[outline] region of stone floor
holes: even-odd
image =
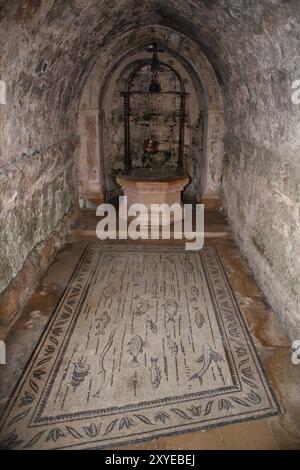
[[[242,312],[252,334],[260,357],[282,409],[282,414],[278,416],[225,426],[206,431],[183,434],[173,437],[161,438],[130,447],[130,449],[172,450],[189,449],[300,449],[300,366],[293,365],[291,358],[291,347],[279,321],[268,305],[262,293],[258,287],[232,238],[221,211],[207,213],[205,217],[205,243],[217,246],[223,258],[231,284],[234,290]],[[93,213],[86,213],[79,218],[74,230],[65,246],[57,255],[45,274],[39,286],[27,304],[22,314],[12,326],[6,339],[7,351],[7,365],[0,365],[0,412],[2,413],[14,386],[19,377],[69,280],[74,268],[87,244],[94,240],[96,219]],[[175,240],[154,243],[182,243]]]

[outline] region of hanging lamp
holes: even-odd
[[[159,149],[159,142],[156,136],[157,105],[157,94],[161,92],[161,85],[158,79],[159,62],[158,59],[158,43],[153,43],[155,44],[150,45],[148,49],[149,51],[153,51],[152,61],[148,69],[151,74],[151,81],[149,86],[150,100],[150,127],[149,134],[147,138],[144,142],[143,147],[144,152],[150,154],[157,154]],[[151,118],[153,119],[151,123]]]

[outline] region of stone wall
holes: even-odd
[[[70,87],[64,87],[64,79],[56,81],[56,68],[51,59],[58,51],[55,43],[32,40],[40,13],[45,14],[53,2],[40,2],[14,2],[0,2],[0,80],[6,85],[1,87],[0,124],[0,323],[7,325],[19,313],[48,264],[66,239],[71,215],[76,205],[77,195],[77,187],[74,183],[75,160],[74,152],[78,144],[78,139],[72,115],[68,116],[67,109],[71,109],[71,98]]]
[[[74,182],[74,162],[73,155],[76,138],[69,136],[48,150],[31,156],[25,156],[17,162],[4,165],[0,170],[0,190],[1,196],[0,207],[0,302],[1,320],[7,322],[19,313],[21,307],[33,290],[40,276],[55,253],[63,244],[68,233],[68,217],[75,207],[76,193]],[[46,243],[43,255],[44,240],[52,241],[50,245]],[[27,261],[31,256],[32,262]]]
[[[61,152],[57,150],[53,150],[44,154],[31,157],[26,157],[18,163],[7,165],[0,170],[0,190],[1,194],[0,211],[0,269],[1,273],[0,286],[0,291],[4,290],[12,279],[22,267],[28,253],[39,243],[52,233],[61,220],[72,208],[74,204],[74,187],[72,175],[72,159],[67,162],[63,162]]]
[[[26,257],[21,269],[18,272],[15,277],[11,279],[7,287],[0,293],[0,337],[4,338],[12,323],[21,312],[25,304],[35,289],[45,271],[49,265],[55,258],[55,256],[59,249],[63,247],[70,232],[72,225],[76,218],[77,211],[71,211],[63,218],[47,238],[36,245],[33,248]]]
[[[97,63],[101,62],[100,80],[103,84],[117,55],[122,58],[138,50],[145,38],[152,38],[154,33],[188,67],[195,67],[202,79],[213,129],[207,133],[208,152],[201,168],[201,187],[212,197],[219,188],[222,175],[222,160],[216,158],[220,151],[218,139],[223,132],[222,113],[217,116],[213,111],[223,95],[226,130],[226,157],[222,181],[224,204],[238,244],[245,255],[268,300],[280,317],[292,337],[299,337],[300,324],[299,305],[300,258],[299,253],[299,106],[291,103],[292,82],[300,79],[299,49],[300,45],[300,0],[198,0],[149,0],[145,3],[135,0],[8,0],[0,0],[0,79],[6,83],[6,105],[1,105],[1,164],[13,165],[34,157],[36,149],[47,148],[73,131],[82,91]],[[18,172],[14,173],[15,185],[11,183],[3,198],[4,218],[8,213],[9,231],[14,228],[13,213],[28,214],[29,200],[33,202],[34,211],[47,214],[55,198],[52,191],[58,190],[58,211],[50,210],[56,224],[71,205],[66,194],[74,194],[70,186],[71,163],[59,164],[65,158],[62,152],[50,177],[45,165],[40,176],[30,162],[26,171],[33,167],[33,177],[26,177],[26,191],[22,191],[22,184]],[[20,225],[12,243],[9,232],[4,235],[9,255],[4,258],[5,269],[3,287],[16,272],[32,246],[20,231]],[[32,231],[33,245],[50,233],[53,228],[50,218]],[[95,140],[105,118],[100,113],[98,130],[92,129]],[[97,169],[92,173],[93,183],[101,176]],[[31,191],[32,195],[27,201],[25,193]],[[46,182],[43,190],[39,178]],[[53,183],[60,180],[59,189]],[[99,107],[92,104],[91,111]],[[44,203],[40,202],[42,190]]]
[[[294,19],[289,23],[277,22],[276,47],[267,55],[258,48],[255,56],[259,69],[259,73],[249,69],[240,72],[240,76],[231,81],[230,87],[234,92],[228,115],[227,127],[230,131],[226,137],[226,152],[223,183],[223,199],[235,237],[255,276],[271,305],[282,321],[291,338],[299,339],[300,335],[300,167],[300,104],[296,105],[292,101],[292,84],[296,77],[300,77],[300,60],[295,55],[300,37],[293,28]]]

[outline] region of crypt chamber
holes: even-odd
[[[160,450],[203,449],[300,449],[300,216],[300,0],[33,0],[0,0],[0,449],[152,449]],[[167,237],[156,225],[150,237],[130,237],[129,228],[137,219],[120,216],[119,196],[128,196],[129,205],[174,203],[189,204],[191,225],[177,237],[174,214]],[[101,238],[97,229],[106,217],[113,222],[112,237]],[[150,228],[149,220],[144,213],[134,228]],[[204,242],[189,250],[190,233]],[[199,204],[203,204],[202,224],[196,225]],[[182,223],[188,210],[177,218]]]

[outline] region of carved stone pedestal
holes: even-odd
[[[149,225],[151,222],[157,225],[163,225],[177,221],[179,217],[182,219],[182,212],[174,215],[172,212],[170,221],[168,207],[162,207],[159,217],[154,218],[152,212],[152,221],[150,215],[151,204],[166,204],[170,206],[173,204],[181,204],[181,194],[183,189],[190,182],[189,177],[185,176],[169,176],[161,174],[145,174],[135,175],[121,175],[117,177],[117,182],[122,188],[124,192],[124,196],[127,196],[127,202],[128,208],[134,204],[141,204],[145,206],[145,209],[141,211],[140,216],[142,221],[142,225]]]

